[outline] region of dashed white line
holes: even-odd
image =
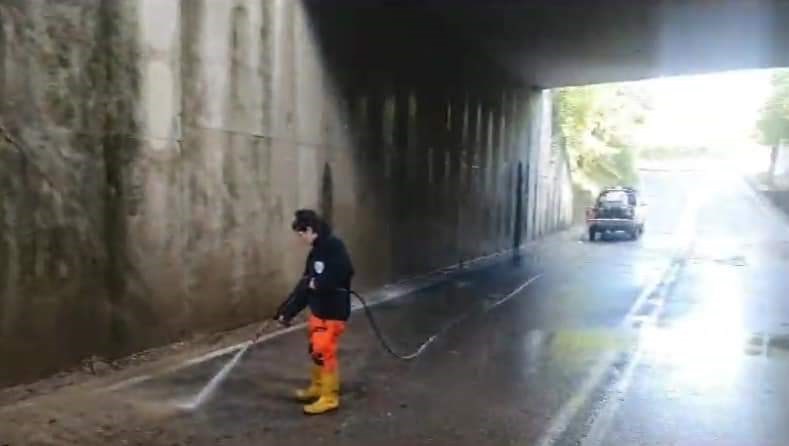
[[[629,359],[621,377],[609,391],[604,405],[596,415],[586,435],[581,443],[581,446],[598,446],[603,444],[613,422],[614,417],[623,401],[624,397],[632,382],[635,370],[641,360],[643,353],[643,348],[640,344]],[[639,327],[639,331],[648,330],[650,325],[654,325],[662,309],[664,301],[661,301],[648,317],[646,322]],[[667,287],[673,283],[679,270],[678,264],[674,264],[663,285]]]
[[[507,295],[501,299],[492,304],[488,309],[494,308],[510,300],[521,292],[535,281],[541,277],[542,277],[542,274],[537,274],[537,275],[529,279],[523,283]]]
[[[568,428],[573,419],[583,406],[600,383],[619,355],[617,351],[609,351],[596,363],[583,382],[580,388],[575,392],[571,398],[564,403],[536,444],[540,446],[552,446]],[[627,327],[634,320],[644,301],[657,290],[672,268],[667,267],[658,279],[643,289],[620,324],[620,327]]]
[[[643,351],[639,348],[634,354],[626,366],[625,370],[621,378],[610,392],[610,397],[595,418],[593,423],[586,436],[581,443],[581,446],[597,446],[602,444],[608,432],[617,411],[620,406],[622,401],[618,395],[623,395],[629,387],[633,377],[636,367],[639,363]]]
[[[636,299],[621,323],[619,327],[627,327],[636,321],[636,315],[641,309],[645,300],[663,285],[674,280],[679,270],[678,260],[687,253],[692,245],[702,193],[707,192],[702,187],[701,191],[695,190],[689,195],[676,231],[677,247],[673,261],[664,270],[657,281],[644,288]],[[575,417],[602,381],[605,375],[619,355],[614,351],[609,351],[594,366],[573,396],[563,404],[537,442],[537,446],[552,446],[567,430]],[[640,350],[637,350],[626,367],[631,374],[637,363],[634,359],[640,358]],[[599,422],[597,429],[602,433],[596,435],[603,437],[610,423],[604,419]],[[618,406],[614,405],[607,409],[611,414],[611,419]],[[622,385],[629,385],[629,381],[618,381]]]
[[[617,356],[616,352],[608,351],[604,356],[593,368],[578,390],[560,409],[558,413],[554,416],[551,423],[536,444],[539,446],[552,446],[567,429],[569,424],[603,378],[606,372],[613,363]]]

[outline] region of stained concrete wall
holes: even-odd
[[[123,262],[125,246],[121,239],[125,226],[117,198],[121,192],[119,168],[134,154],[135,125],[130,113],[138,95],[134,36],[118,3],[96,1],[67,2],[21,1],[0,1],[0,211],[0,383],[32,378],[97,351],[107,351],[112,341],[110,319],[121,319],[130,306],[120,300],[119,285],[128,268]]]
[[[293,209],[312,206],[327,214],[354,256],[361,289],[508,249],[569,223],[572,195],[565,162],[550,146],[550,99],[547,93],[517,82],[472,44],[448,32],[439,19],[404,8],[338,7],[329,3],[288,0],[100,0],[75,2],[3,0],[0,4],[0,73],[2,138],[0,148],[0,360],[0,384],[43,375],[90,354],[114,356],[203,332],[242,325],[269,315],[301,268],[304,253],[288,230]]]

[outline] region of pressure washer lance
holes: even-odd
[[[467,315],[462,316],[451,321],[440,330],[425,341],[413,352],[409,354],[402,354],[395,351],[386,340],[366,300],[358,293],[352,290],[340,289],[356,297],[361,304],[368,321],[372,329],[385,351],[397,359],[407,361],[417,358],[444,332],[464,319]],[[203,388],[199,393],[189,400],[178,402],[175,407],[188,411],[192,411],[199,407],[210,398],[247,351],[258,339],[258,334],[253,339],[247,342],[222,368]],[[279,309],[282,309],[296,294],[292,294]],[[285,326],[290,325],[289,321],[276,319]]]

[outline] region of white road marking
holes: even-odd
[[[216,350],[197,357],[186,360],[172,366],[163,368],[154,373],[133,377],[113,384],[99,390],[106,391],[116,391],[138,384],[145,382],[156,377],[176,372],[185,368],[209,361],[210,360],[239,350],[250,344],[250,341],[246,341]],[[306,323],[300,323],[278,331],[260,337],[258,340],[253,342],[252,345],[258,344],[306,327]]]
[[[250,345],[250,340],[225,347],[179,363],[170,367],[164,368],[154,373],[134,377],[113,384],[100,390],[113,392],[145,382],[157,376],[173,373],[188,367],[203,363],[218,357],[235,352]],[[371,307],[402,297],[432,285],[432,281],[419,286],[404,287],[399,290],[388,290],[383,297],[367,304]],[[303,322],[262,336],[251,344],[255,345],[266,342],[291,332],[304,329],[307,324]],[[500,305],[513,298],[531,284],[543,275],[539,274],[524,282],[506,296],[490,306],[488,310]],[[352,311],[356,311],[363,307],[357,301],[352,306]]]
[[[488,310],[496,307],[510,300],[521,292],[535,281],[541,277],[542,277],[542,274],[537,274],[537,275],[527,280],[507,295],[489,306]]]
[[[144,382],[150,380],[153,376],[145,374],[147,375],[142,375],[122,381],[105,388],[104,390],[111,392],[136,384]]]
[[[643,354],[643,346],[639,344],[637,348],[630,358],[621,377],[608,392],[605,404],[596,415],[586,435],[582,441],[580,446],[598,446],[603,444],[612,424],[614,417],[622,403],[625,395],[632,382],[634,374]],[[641,332],[653,328],[666,300],[662,299],[638,330]],[[664,284],[663,291],[673,283],[679,270],[678,264],[674,264],[667,280]]]
[[[658,280],[643,289],[620,324],[620,327],[629,327],[638,319],[636,315],[645,301],[663,285],[669,283],[675,279],[680,267],[678,262],[691,249],[696,228],[698,210],[701,202],[701,194],[707,192],[708,185],[691,191],[689,195],[676,231],[677,249],[673,259],[664,269]],[[539,446],[552,446],[566,431],[575,417],[597,387],[601,384],[606,372],[611,368],[618,356],[617,352],[609,350],[595,365],[590,371],[580,388],[560,408],[545,431],[536,443]],[[627,366],[627,371],[635,367],[636,362],[631,360]],[[637,350],[633,357],[641,357]],[[615,412],[617,407],[611,407],[609,411]],[[598,430],[606,427],[601,424]]]
[[[634,372],[640,360],[643,351],[639,348],[628,363],[621,378],[609,393],[609,397],[605,405],[596,416],[593,423],[586,436],[581,443],[581,446],[594,446],[602,444],[609,430],[615,415],[621,404],[621,397],[628,389],[632,380]]]
[[[606,372],[613,363],[618,355],[613,351],[608,351],[589,373],[579,389],[575,392],[571,398],[564,403],[557,414],[552,418],[552,422],[540,438],[536,444],[539,446],[550,446],[554,444],[567,429],[570,423],[580,409],[603,378]]]
[[[639,347],[627,365],[621,380],[613,387],[605,405],[595,417],[586,437],[581,441],[581,446],[599,446],[604,442],[612,424],[616,413],[623,400],[615,394],[624,395],[632,383],[634,372],[643,354],[643,350]],[[752,200],[756,202],[768,218],[773,218],[785,223],[789,223],[788,217],[774,207],[762,196],[747,184],[744,179],[740,178],[743,188]],[[766,356],[767,345],[769,344],[769,336],[762,336],[762,355]],[[658,307],[652,316],[650,322],[654,324],[662,308]],[[674,274],[678,273],[678,269]]]
[[[106,391],[116,391],[145,382],[155,377],[176,372],[185,368],[206,362],[215,358],[235,352],[246,346],[250,341],[244,341],[186,360],[172,366],[163,368],[154,373],[133,377],[113,384],[99,390]],[[446,280],[445,277],[437,277],[432,279],[428,279],[413,285],[395,285],[386,287],[382,291],[383,297],[369,303],[371,307],[402,297],[433,285],[441,281]],[[261,336],[253,345],[263,343],[297,330],[303,330],[307,325],[305,321],[280,330]],[[351,310],[356,311],[363,307],[357,302],[353,302]],[[479,261],[480,265],[484,266],[483,262]]]
[[[540,446],[552,446],[568,428],[573,419],[592,394],[596,387],[600,384],[606,373],[614,363],[619,355],[617,351],[608,351],[594,366],[580,387],[569,400],[565,402],[557,413],[552,419],[550,425],[542,435],[536,444]],[[620,323],[620,328],[628,328],[634,320],[644,301],[662,285],[664,278],[669,276],[672,267],[668,266],[658,279],[644,288],[634,302],[629,311]]]
[[[470,260],[462,265],[458,264],[411,278],[408,283],[398,283],[385,286],[380,292],[384,297],[369,302],[368,306],[375,306],[413,293],[447,280],[447,275],[478,270],[495,263],[497,260],[513,253],[514,249],[507,250]],[[100,391],[115,391],[150,380],[155,376],[172,373],[187,367],[202,363],[223,355],[237,351],[245,346],[249,341],[245,341],[219,349],[185,361],[170,367],[159,370],[155,373],[148,375],[142,375],[123,380],[98,390]],[[277,331],[261,337],[255,344],[262,343],[291,332],[306,327],[306,323],[300,323],[283,330]],[[536,247],[542,242],[546,242],[574,231],[575,227],[546,237],[540,240],[536,240],[524,243],[520,248]],[[357,302],[353,302],[351,310],[356,311],[363,307]],[[512,293],[506,299],[513,297],[516,293]],[[540,276],[529,279],[536,280]],[[529,284],[525,284],[521,286],[524,288]]]

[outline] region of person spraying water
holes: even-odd
[[[290,326],[294,317],[308,306],[311,313],[308,320],[309,353],[313,363],[310,382],[306,388],[296,390],[294,396],[300,401],[307,403],[302,410],[308,415],[321,414],[339,408],[340,385],[338,356],[338,346],[351,312],[351,296],[355,296],[361,304],[370,326],[386,352],[396,359],[408,361],[416,359],[444,332],[457,324],[462,318],[451,321],[421,344],[415,351],[406,354],[395,351],[386,340],[365,299],[350,286],[355,272],[350,257],[342,240],[332,234],[330,226],[313,210],[303,209],[295,212],[292,229],[303,242],[311,247],[302,275],[294,288],[275,313],[273,319],[285,326]],[[179,402],[177,406],[185,410],[195,410],[211,397],[250,347],[258,342],[262,336],[265,326],[261,326],[252,339],[246,343],[203,388],[198,394],[188,400]]]
[[[310,383],[306,388],[297,390],[294,395],[297,400],[308,403],[303,409],[306,414],[321,414],[339,408],[340,383],[338,359],[338,345],[351,312],[351,283],[354,271],[350,257],[342,240],[332,234],[330,226],[313,210],[302,209],[295,212],[292,229],[304,243],[311,247],[302,276],[293,290],[274,315],[274,319],[284,325],[290,325],[292,319],[308,306],[311,313],[308,320],[309,353],[313,363]],[[258,331],[256,339],[263,334]]]

